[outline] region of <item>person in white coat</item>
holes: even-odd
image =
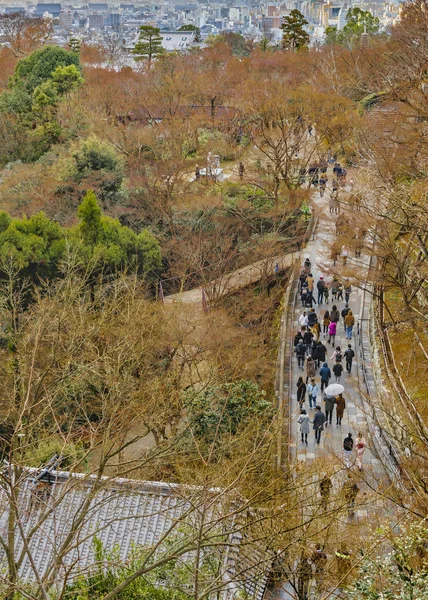
[[[305,310],[299,318],[299,323],[301,327],[307,327],[308,325],[308,317],[306,312]]]
[[[302,409],[301,412],[297,421],[300,426],[301,437],[301,441],[307,444],[308,442],[307,438],[309,433],[309,425],[311,422],[309,417],[306,413],[306,409]]]

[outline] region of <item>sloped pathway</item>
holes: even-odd
[[[296,396],[296,383],[300,375],[306,376],[305,371],[298,369],[297,360],[294,356],[291,362],[290,419],[290,459],[300,469],[308,469],[308,482],[313,483],[313,492],[319,497],[319,482],[325,474],[330,476],[333,484],[332,501],[340,496],[340,489],[350,473],[359,487],[355,513],[345,518],[338,513],[337,528],[342,540],[352,548],[354,535],[367,535],[386,515],[394,522],[397,515],[397,508],[384,498],[382,491],[392,486],[387,470],[377,454],[368,425],[367,405],[365,399],[366,390],[362,374],[361,347],[364,351],[365,364],[368,368],[371,393],[375,395],[370,375],[370,349],[366,334],[361,340],[358,336],[359,324],[363,323],[363,332],[367,329],[368,298],[364,298],[362,291],[353,286],[349,304],[356,320],[352,341],[346,340],[342,318],[338,324],[335,346],[327,344],[328,336],[320,335],[327,348],[327,363],[331,369],[335,361],[331,357],[336,346],[340,346],[343,353],[350,342],[355,353],[351,374],[343,372],[340,382],[345,388],[346,407],[341,426],[336,426],[336,415],[334,410],[331,424],[323,430],[320,445],[316,444],[314,432],[311,427],[307,445],[300,441],[300,427],[297,422],[300,411]],[[315,286],[321,274],[327,283],[331,283],[333,271],[343,278],[350,277],[355,272],[362,281],[369,262],[369,256],[362,251],[361,257],[348,256],[348,265],[343,265],[341,259],[334,267],[331,260],[331,245],[335,236],[335,216],[329,213],[328,193],[322,198],[316,192],[312,204],[318,215],[318,226],[314,236],[302,253],[302,262],[307,255],[311,260]],[[343,440],[350,431],[355,438],[360,430],[368,443],[363,460],[363,471],[359,472],[355,464],[355,449],[352,468],[347,469],[343,460]],[[298,597],[295,587],[288,580],[266,593],[267,600],[289,600]],[[310,588],[309,598],[341,596],[341,589],[324,590],[320,597],[313,578]],[[325,311],[336,304],[341,313],[346,301],[332,301],[330,296],[330,302],[314,306],[320,322]],[[298,296],[291,319],[293,334],[299,330],[298,318],[304,310]],[[303,512],[308,514],[317,508],[305,506],[305,500],[302,496]],[[329,559],[327,570],[335,568],[334,555],[328,555]],[[306,398],[305,407],[312,421],[315,410],[310,409]],[[323,397],[320,393],[317,402],[325,413]],[[292,345],[289,330],[284,343]],[[303,494],[310,493],[308,486]],[[320,383],[318,371],[316,381]],[[345,368],[345,359],[341,362]]]
[[[350,431],[355,439],[361,429],[368,443],[364,456],[364,477],[371,479],[370,484],[376,486],[376,482],[383,480],[388,483],[386,472],[381,462],[375,454],[369,435],[362,397],[364,392],[358,371],[361,371],[360,357],[357,351],[358,339],[358,324],[363,312],[363,292],[358,288],[352,287],[349,305],[354,314],[356,322],[352,341],[346,340],[343,319],[338,323],[335,346],[328,344],[328,336],[321,338],[327,348],[327,363],[332,370],[334,361],[331,357],[336,346],[340,346],[343,354],[350,342],[356,355],[353,362],[351,376],[344,371],[339,382],[345,387],[344,396],[347,404],[341,426],[336,426],[335,409],[333,415],[332,424],[324,429],[319,446],[316,442],[313,430],[308,436],[308,445],[301,443],[297,419],[300,412],[295,392],[297,379],[305,372],[298,369],[296,357],[292,362],[292,371],[291,416],[292,420],[290,449],[293,456],[300,462],[313,462],[319,457],[330,458],[336,462],[342,460],[343,452],[342,447],[344,438]],[[317,232],[313,240],[308,243],[305,253],[310,258],[312,265],[312,273],[316,283],[322,274],[327,283],[331,283],[332,276],[327,273],[333,269],[330,246],[335,236],[335,217],[329,213],[327,194],[322,199],[317,193],[313,201],[319,216]],[[343,266],[340,258],[334,269],[340,276],[352,278],[352,271],[358,272],[360,279],[367,267],[369,258],[363,251],[360,258],[349,256],[347,265]],[[325,310],[331,310],[334,303],[341,312],[345,305],[345,300],[332,301],[331,294],[329,302],[315,307],[320,323]],[[299,330],[298,319],[302,312],[300,297],[296,303],[294,314],[295,331]],[[315,411],[310,409],[307,401],[305,407],[312,420]],[[325,412],[324,402],[320,393],[317,401]],[[367,511],[361,508],[359,516],[366,517]],[[320,383],[318,372],[315,380]],[[341,362],[345,368],[345,359]],[[336,379],[333,375],[331,382]]]
[[[280,271],[284,270],[292,265],[299,253],[296,251],[272,258],[261,260],[241,268],[210,282],[208,282],[206,288],[210,288],[215,290],[216,298],[220,298],[225,295],[236,291],[253,283],[257,283],[265,274],[274,273],[277,264]],[[197,303],[202,301],[202,286],[190,290],[166,296],[163,301],[166,303],[173,303],[177,302],[188,303]]]

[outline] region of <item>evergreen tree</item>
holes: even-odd
[[[178,29],[178,31],[194,31],[195,33],[195,41],[196,43],[200,43],[202,41],[200,29],[196,26],[192,24],[185,24]]]
[[[342,30],[338,30],[336,26],[328,26],[325,31],[326,38],[325,43],[330,44],[336,43],[349,47],[359,42],[362,34],[366,33],[369,35],[373,35],[377,33],[379,29],[379,19],[371,14],[370,11],[364,11],[357,7],[348,10],[346,17],[346,23]]]
[[[346,17],[346,24],[343,29],[343,34],[350,36],[355,36],[359,37],[364,33],[373,34],[378,32],[379,28],[379,19],[373,16],[371,12],[362,10],[357,7],[348,10]]]
[[[304,30],[304,26],[309,24],[308,23],[300,11],[295,9],[290,12],[290,16],[284,17],[284,22],[281,28],[283,30],[282,47],[285,49],[298,50],[307,46],[309,42],[309,34]]]
[[[75,37],[71,37],[69,40],[68,44],[69,48],[72,52],[80,53],[81,47],[81,40]]]
[[[139,39],[132,52],[136,55],[135,60],[147,59],[149,69],[150,69],[153,58],[162,55],[165,51],[162,45],[162,38],[160,34],[160,29],[152,26],[141,26],[140,29]]]

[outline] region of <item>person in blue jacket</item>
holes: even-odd
[[[329,381],[331,378],[331,371],[329,367],[328,366],[327,362],[324,362],[324,363],[320,370],[321,384],[321,391],[323,391],[325,387],[329,386]]]

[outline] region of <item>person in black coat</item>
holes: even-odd
[[[297,345],[301,340],[302,342],[303,336],[301,331],[298,331],[295,336],[294,339],[294,347],[295,349]]]
[[[348,344],[348,347],[344,354],[346,361],[346,369],[349,375],[351,373],[353,357],[354,359],[355,355],[355,354],[350,344]]]
[[[310,327],[312,327],[318,322],[318,318],[316,314],[314,309],[311,309],[308,314],[308,326]]]
[[[315,432],[315,439],[317,444],[321,443],[320,442],[321,437],[321,433],[324,429],[325,415],[321,410],[321,406],[317,406],[316,409],[313,420],[313,428]]]
[[[314,360],[316,360],[317,364],[317,368],[319,368],[320,364],[325,362],[326,358],[327,349],[324,344],[320,341],[316,344],[315,351],[315,356],[313,356]]]
[[[312,342],[314,335],[311,331],[307,330],[302,330],[303,332],[303,343],[304,343],[306,347],[306,352],[308,356],[310,353]]]
[[[308,291],[308,292],[305,299],[305,303],[304,305],[309,308],[312,308],[314,303],[315,305],[316,303],[316,301],[314,297],[313,298],[313,293],[310,291]]]
[[[298,362],[298,367],[302,369],[304,369],[304,365],[306,352],[306,347],[301,340],[297,345],[295,350]]]
[[[337,361],[333,367],[333,372],[335,376],[336,380],[336,382],[339,382],[340,380],[341,375],[343,371],[343,367],[341,363]]]
[[[306,397],[306,393],[307,387],[302,377],[299,377],[297,384],[296,383],[297,389],[297,400],[301,409]]]

